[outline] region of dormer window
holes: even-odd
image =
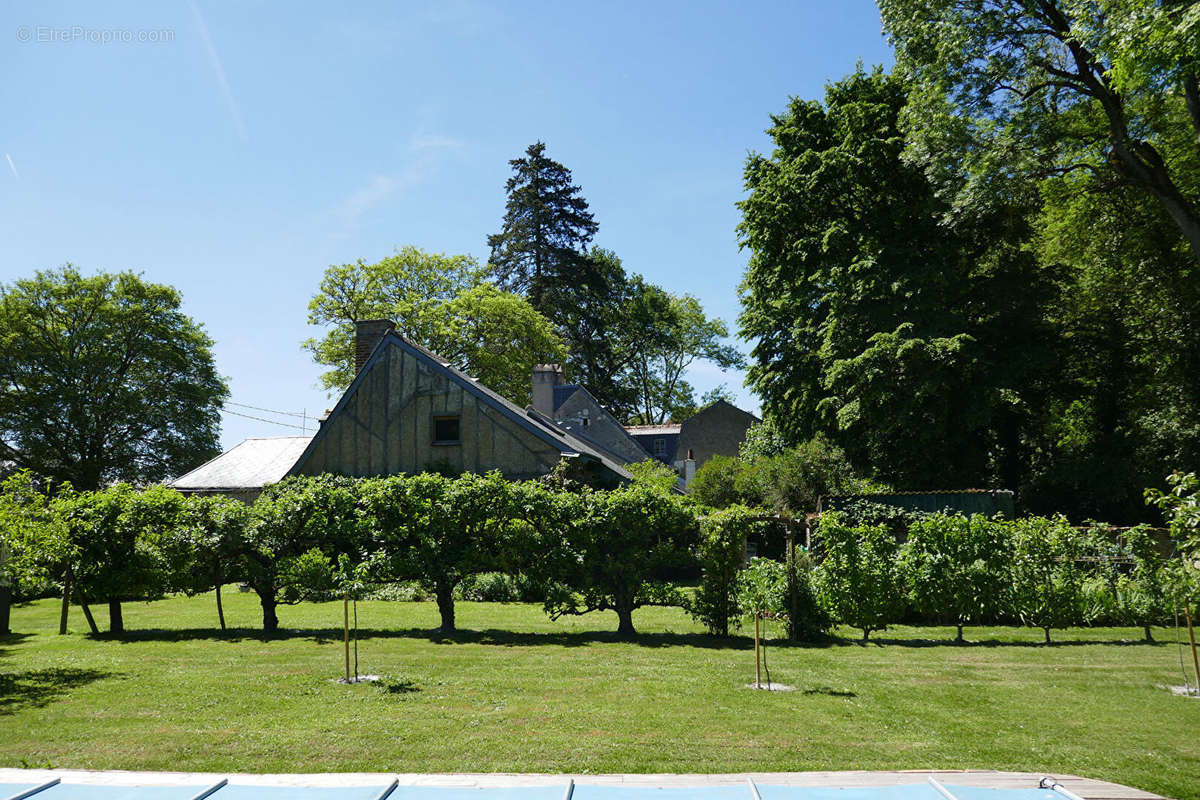
[[[666,456],[666,443],[664,438],[656,438],[653,443],[653,453],[655,457],[662,458]]]

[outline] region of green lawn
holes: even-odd
[[[226,614],[238,631],[216,632],[213,597],[126,604],[124,639],[89,638],[77,608],[72,609],[71,636],[56,636],[58,603],[48,600],[13,609],[14,635],[0,639],[0,765],[106,769],[289,772],[370,771],[705,772],[922,768],[984,768],[1079,774],[1120,782],[1185,800],[1200,800],[1200,701],[1174,696],[1158,686],[1182,682],[1173,631],[1155,631],[1160,644],[1141,644],[1139,631],[1101,628],[1055,633],[1057,644],[1043,647],[1040,629],[969,629],[970,645],[952,646],[953,629],[898,627],[865,646],[848,637],[823,646],[772,646],[768,654],[774,680],[797,687],[795,692],[767,693],[743,688],[753,674],[752,643],[711,638],[677,609],[646,609],[634,614],[641,633],[632,643],[614,639],[615,616],[602,614],[550,623],[537,606],[462,603],[457,617],[464,631],[448,639],[432,632],[438,617],[431,603],[371,603],[359,605],[361,671],[385,675],[383,686],[334,684],[342,669],[341,603],[280,608],[284,634],[265,642],[256,630],[258,609],[254,596],[226,591]],[[95,609],[103,628],[105,607]]]

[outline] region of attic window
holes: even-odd
[[[654,456],[659,457],[665,457],[666,453],[666,443],[664,438],[656,438],[653,443]]]
[[[460,443],[460,419],[458,415],[452,416],[435,416],[433,423],[433,445],[451,445]]]

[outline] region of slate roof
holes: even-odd
[[[183,491],[247,490],[260,488],[267,484],[279,481],[287,474],[311,440],[312,436],[285,436],[247,439],[226,452],[169,483],[170,487]]]
[[[554,385],[552,399],[554,411],[557,411],[570,396],[583,387],[578,384]]]

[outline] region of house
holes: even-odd
[[[744,411],[723,400],[718,400],[679,424],[630,426],[626,428],[629,434],[655,458],[672,467],[679,473],[685,486],[689,485],[697,469],[715,455],[736,456],[750,426],[762,421],[752,414]]]
[[[678,457],[695,461],[697,470],[714,455],[736,456],[749,428],[753,425],[762,422],[759,418],[723,400],[718,400],[681,423],[678,440]]]
[[[579,384],[564,384],[562,367],[553,363],[534,366],[532,381],[532,406],[545,417],[554,421],[558,426],[627,464],[647,460],[652,456],[612,414],[608,412],[588,390]]]
[[[247,440],[217,458],[168,484],[184,492],[226,493],[251,501],[265,485],[287,476],[331,473],[364,477],[438,470],[457,472],[500,471],[507,479],[518,480],[543,476],[566,458],[577,476],[597,486],[613,486],[631,480],[627,459],[591,439],[587,425],[574,432],[533,407],[522,409],[436,355],[399,335],[388,320],[359,321],[356,332],[356,376],[313,436]]]

